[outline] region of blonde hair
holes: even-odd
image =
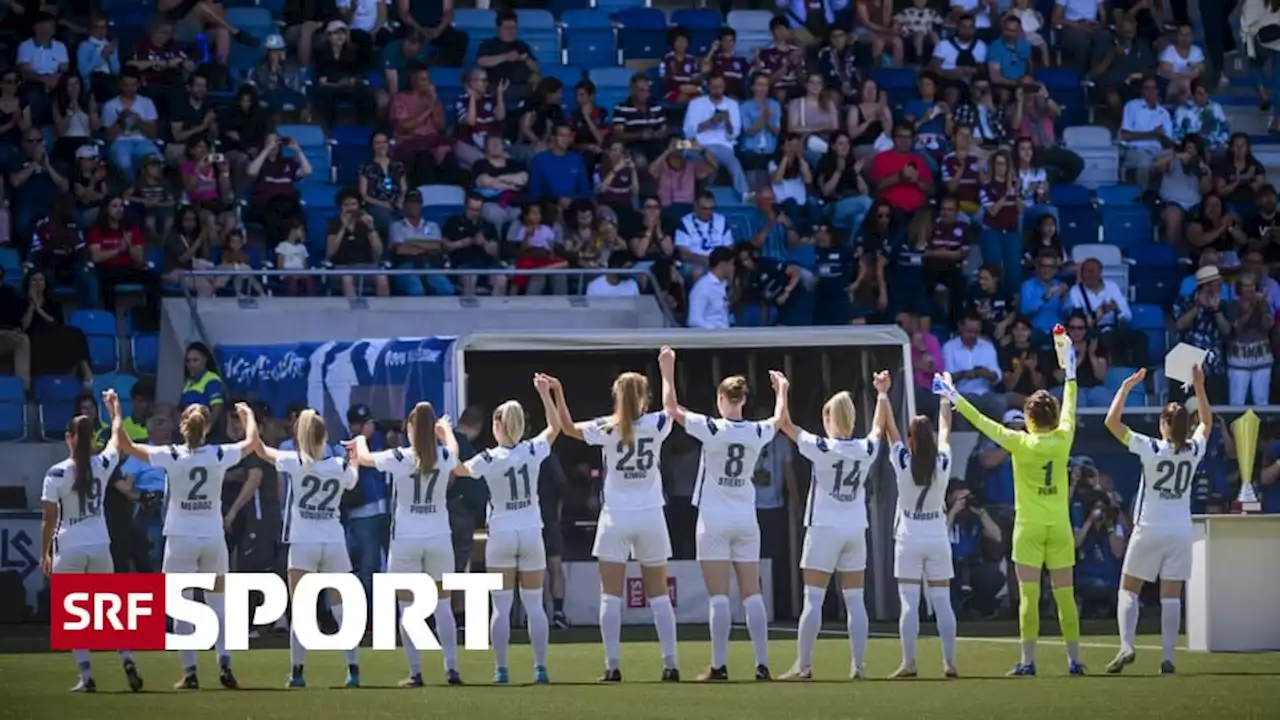
[[[195,448],[205,444],[211,423],[211,413],[205,405],[197,403],[189,406],[182,413],[179,426],[180,432],[189,448]]]
[[[745,377],[739,375],[725,378],[718,386],[718,394],[722,396],[728,401],[735,404],[743,403],[747,399],[748,393],[748,385]]]
[[[303,463],[310,464],[323,459],[325,442],[327,437],[327,431],[323,418],[314,410],[309,408],[304,410],[299,414],[296,425],[295,436],[296,446]]]
[[[622,442],[629,444],[634,441],[634,423],[648,410],[649,394],[649,385],[646,377],[634,372],[626,372],[618,376],[613,384],[612,391],[614,402],[614,412],[608,423],[609,428],[618,428]]]
[[[828,421],[835,430],[834,434],[842,438],[849,438],[853,436],[855,421],[855,407],[852,397],[848,391],[840,391],[829,398],[823,406],[822,412],[824,421]]]
[[[410,439],[410,444],[416,455],[416,471],[420,474],[429,474],[434,470],[437,457],[437,445],[435,431],[437,417],[433,407],[429,402],[418,402],[412,410],[407,421]]]
[[[501,443],[504,439],[513,446],[523,438],[525,429],[525,413],[521,404],[515,400],[508,400],[497,407],[493,414],[493,420],[500,433],[505,438],[495,438]]]

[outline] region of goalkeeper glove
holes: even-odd
[[[948,400],[954,404],[959,394],[955,388],[949,373],[937,373],[933,376],[932,387],[933,393]]]

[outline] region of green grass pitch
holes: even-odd
[[[296,718],[471,718],[638,719],[731,718],[735,720],[821,718],[933,718],[989,720],[1002,717],[1128,720],[1132,718],[1273,718],[1280,695],[1280,654],[1212,655],[1178,651],[1178,676],[1159,676],[1159,637],[1143,636],[1137,662],[1121,676],[1105,676],[1102,669],[1115,653],[1113,636],[1086,637],[1084,659],[1093,674],[1083,678],[1066,677],[1064,649],[1050,640],[1039,647],[1038,678],[1003,678],[1017,658],[1017,643],[1001,638],[961,638],[957,653],[961,679],[948,681],[941,678],[939,641],[921,637],[918,658],[920,679],[886,681],[900,659],[897,638],[877,636],[870,642],[867,681],[848,681],[849,647],[838,630],[829,631],[816,647],[813,682],[754,683],[752,649],[743,631],[735,631],[729,654],[730,684],[700,685],[692,680],[709,656],[705,639],[684,640],[679,647],[683,684],[658,684],[661,665],[657,644],[647,639],[623,643],[623,685],[598,685],[603,656],[593,628],[554,634],[549,656],[552,686],[532,686],[530,647],[518,643],[511,650],[512,687],[491,687],[492,657],[489,652],[460,652],[460,668],[467,687],[444,686],[438,653],[422,654],[427,688],[407,690],[394,687],[407,672],[403,652],[361,650],[362,689],[340,689],[346,668],[342,652],[313,652],[306,663],[307,690],[284,690],[289,661],[287,649],[257,649],[236,654],[233,665],[244,690],[227,692],[218,686],[213,653],[200,653],[202,691],[180,693],[169,689],[181,672],[176,653],[140,653],[136,659],[148,686],[141,694],[129,694],[114,653],[94,653],[94,669],[99,689],[96,695],[67,694],[76,677],[70,654],[33,651],[0,654],[0,718],[166,720]],[[776,675],[784,672],[795,658],[794,635],[781,627],[770,644],[771,664]]]

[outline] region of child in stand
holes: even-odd
[[[129,203],[141,206],[141,215],[149,238],[156,240],[168,237],[174,221],[176,202],[164,179],[164,165],[158,156],[152,155],[144,159],[142,170],[135,185],[125,193]]]
[[[671,31],[672,50],[664,56],[659,69],[664,100],[671,103],[684,104],[702,94],[701,88],[700,61],[692,54],[688,52],[691,39],[690,32],[680,26]]]
[[[893,19],[899,25],[903,38],[910,43],[916,61],[921,62],[927,61],[932,55],[933,48],[940,40],[938,30],[942,25],[944,20],[935,9],[929,6],[929,0],[912,0],[911,6],[894,15]]]
[[[1039,53],[1041,67],[1050,67],[1050,62],[1049,48],[1044,38],[1040,33],[1040,29],[1044,26],[1043,15],[1031,7],[1031,0],[1013,0],[1013,6],[1008,13],[1020,20],[1026,42]]]
[[[223,269],[246,270],[252,269],[251,259],[245,249],[245,237],[242,230],[237,229],[230,232],[227,237],[227,246],[222,252],[219,267]],[[260,296],[264,294],[261,284],[256,277],[245,275],[237,275],[231,280],[237,297],[242,297],[255,294]]]
[[[283,270],[306,270],[309,266],[310,255],[305,243],[305,228],[302,219],[296,219],[285,241],[278,244],[275,249],[278,267]],[[314,296],[316,291],[314,278],[310,276],[294,275],[285,277],[288,295],[298,296],[300,288],[305,291],[305,296]]]

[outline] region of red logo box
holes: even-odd
[[[53,574],[51,578],[51,615],[50,646],[52,650],[164,650],[166,633],[165,594],[165,576],[161,574]]]

